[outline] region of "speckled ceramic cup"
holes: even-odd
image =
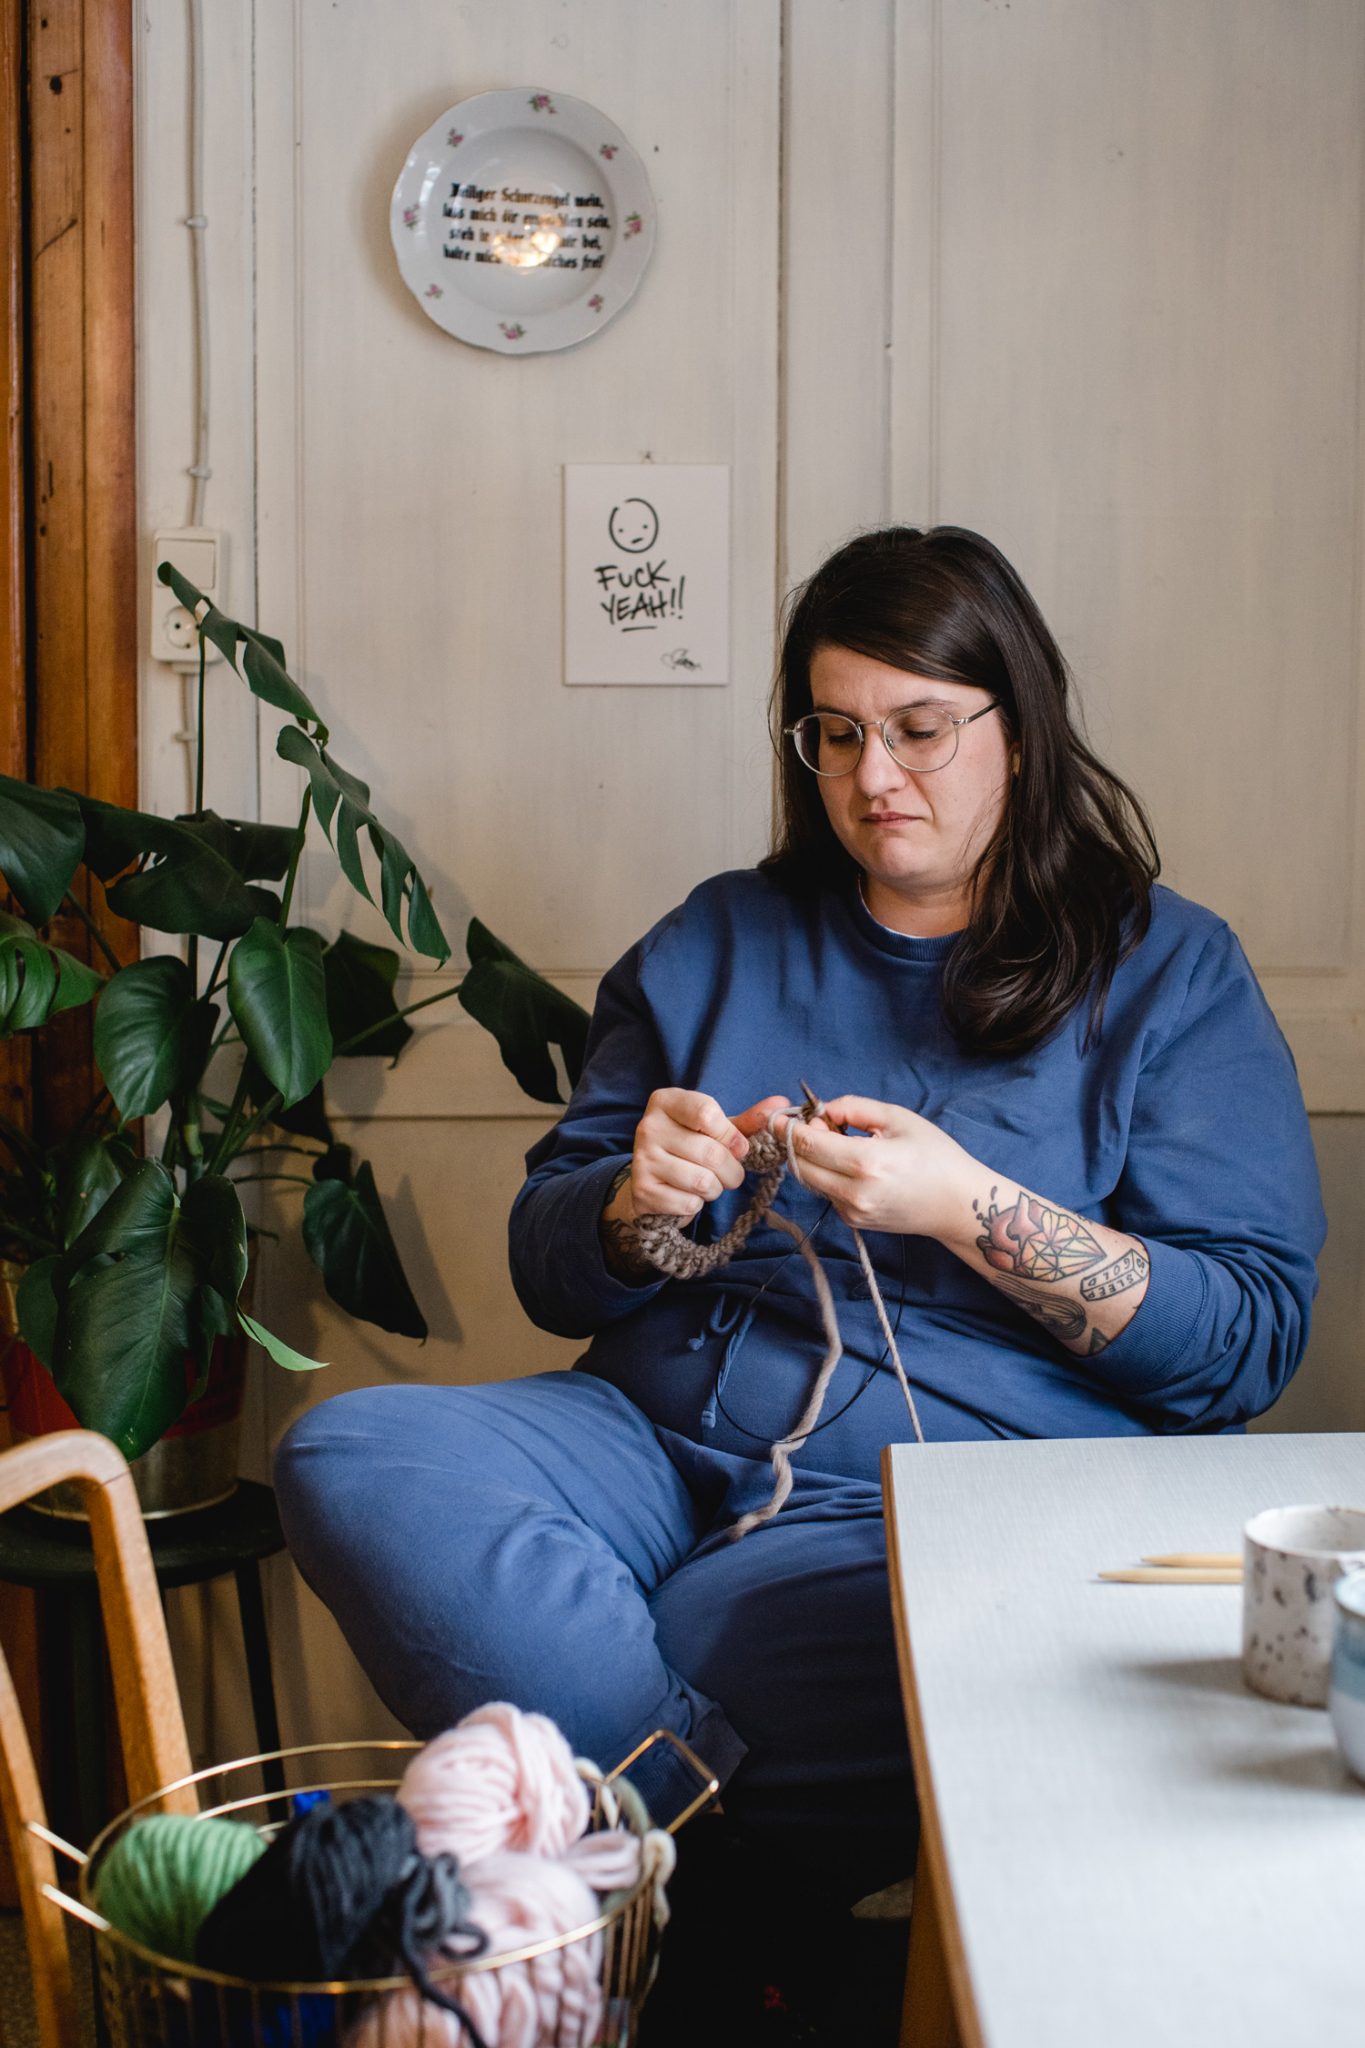
[[[1327,1706],[1335,1616],[1333,1587],[1345,1574],[1365,1568],[1365,1510],[1315,1505],[1264,1510],[1244,1526],[1243,1628],[1243,1673],[1248,1686],[1271,1699],[1307,1707]]]
[[[1338,1745],[1350,1771],[1365,1782],[1365,1570],[1343,1576],[1333,1587],[1336,1618],[1330,1685],[1329,1706]]]

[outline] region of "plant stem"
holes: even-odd
[[[260,1126],[271,1119],[282,1104],[282,1096],[277,1092],[256,1112],[237,1137],[233,1156],[240,1156]]]
[[[244,1065],[211,1157],[207,1170],[211,1174],[217,1174],[228,1163],[230,1142],[235,1132],[235,1127],[246,1099],[247,1071]]]
[[[240,1042],[240,1038],[235,1029],[235,1021],[230,1013],[211,1042],[205,1062],[206,1070],[214,1054],[227,1044]]]
[[[207,1171],[211,1174],[223,1172],[233,1159],[243,1151],[260,1125],[272,1117],[283,1101],[278,1091],[253,1115],[239,1133],[236,1127],[245,1099],[246,1071],[244,1067],[223,1129],[219,1136]]]
[[[106,1086],[96,1095],[81,1114],[75,1127],[76,1132],[80,1131],[91,1118],[100,1114],[104,1105],[110,1100],[109,1091]]]
[[[180,1160],[182,1141],[179,1124],[173,1113],[168,1124],[160,1162],[170,1171],[174,1172]]]
[[[79,919],[86,927],[110,966],[117,972],[121,970],[121,963],[91,914],[69,889],[62,900],[75,911]]]
[[[389,1016],[378,1020],[339,1045],[334,1047],[334,1056],[350,1053],[366,1039],[392,1024],[396,1018]],[[416,1012],[457,994],[459,988],[452,986],[398,1010],[395,1015],[399,1018],[405,1018]]]
[[[312,786],[310,782],[305,789],[302,801],[299,822],[282,898],[278,927],[282,931],[286,928],[300,860],[303,849],[312,800]]]
[[[199,664],[198,669],[196,735],[195,816],[201,815],[203,810],[204,773],[204,760],[205,756],[204,733],[206,656],[206,637],[201,624],[198,633]]]
[[[207,987],[204,993],[205,1001],[215,993],[219,985],[219,978],[231,940],[224,940],[213,966]],[[230,1016],[224,1028],[229,1028],[231,1023]]]

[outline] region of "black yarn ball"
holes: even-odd
[[[369,1796],[342,1803],[318,1805],[296,1815],[200,1925],[195,1960],[203,1967],[260,1983],[319,1983],[388,1976],[406,1971],[426,1997],[460,2017],[474,2048],[485,2047],[460,2003],[429,1982],[425,1961],[436,1952],[454,1960],[469,1960],[487,1948],[487,1937],[467,1919],[469,1898],[453,1854],[425,1857],[418,1848],[413,1817],[391,1796]]]

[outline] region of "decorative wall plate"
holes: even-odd
[[[566,348],[600,330],[626,305],[639,284],[653,249],[656,212],[643,165],[618,128],[590,104],[567,95],[530,87],[477,94],[447,111],[417,140],[398,178],[391,204],[391,234],[402,277],[426,313],[448,333],[475,345],[514,355]]]

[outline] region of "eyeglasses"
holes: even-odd
[[[792,738],[799,760],[816,774],[826,777],[843,777],[858,767],[868,731],[878,731],[888,752],[902,767],[917,773],[934,772],[948,766],[957,754],[961,728],[1000,707],[997,699],[978,712],[955,718],[941,705],[917,705],[896,710],[882,720],[861,722],[833,712],[810,713],[783,731]]]

